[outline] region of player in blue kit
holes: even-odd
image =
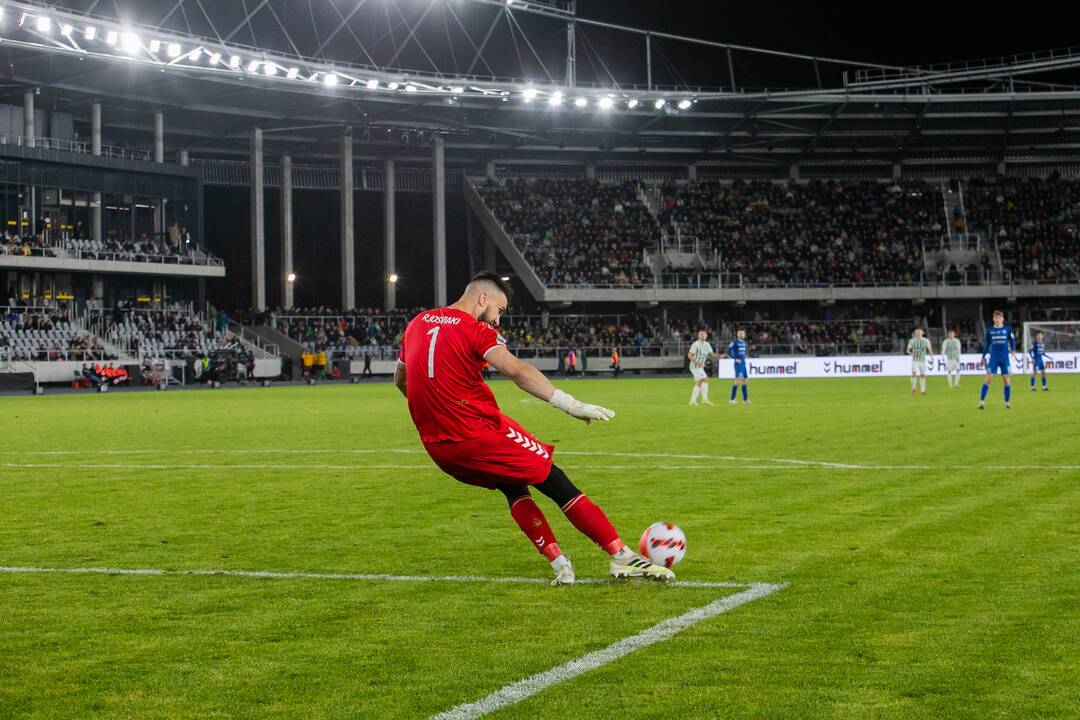
[[[1002,311],[994,311],[993,316],[993,326],[987,329],[983,350],[983,359],[986,364],[986,374],[980,396],[979,409],[984,409],[986,396],[994,374],[1000,371],[1004,385],[1004,393],[1005,407],[1010,408],[1011,389],[1009,376],[1010,362],[1010,355],[1015,353],[1016,346],[1011,327],[1004,324],[1004,315]]]
[[[749,404],[747,384],[748,374],[747,352],[748,344],[745,339],[745,331],[740,329],[736,334],[736,339],[732,341],[726,349],[725,354],[734,360],[734,381],[730,395],[729,404],[735,404],[737,390],[741,384],[743,404]]]
[[[1031,349],[1029,353],[1032,361],[1032,372],[1030,380],[1030,389],[1035,392],[1036,373],[1041,373],[1041,383],[1043,391],[1048,391],[1044,358],[1053,359],[1045,353],[1044,336],[1042,332],[1037,332]]]

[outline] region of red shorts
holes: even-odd
[[[549,475],[552,462],[553,445],[541,443],[514,420],[501,414],[499,430],[485,430],[480,436],[462,441],[446,441],[425,444],[425,448],[435,463],[447,474],[464,483],[492,489],[501,484],[516,485],[532,485],[545,481]]]

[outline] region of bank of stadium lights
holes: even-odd
[[[80,52],[102,53],[107,45],[114,56],[169,66],[206,61],[208,69],[225,70],[248,76],[321,85],[331,89],[338,86],[380,91],[449,95],[446,101],[455,105],[460,97],[469,96],[509,102],[516,97],[525,103],[544,101],[554,109],[570,102],[573,108],[583,111],[589,108],[605,111],[616,109],[635,110],[651,104],[654,110],[668,112],[689,110],[696,102],[695,98],[644,98],[613,94],[584,94],[567,97],[566,89],[537,87],[530,84],[509,88],[470,86],[462,84],[429,84],[420,79],[396,81],[350,75],[348,69],[299,68],[266,56],[254,57],[243,52],[232,54],[228,48],[215,49],[202,46],[192,47],[191,40],[183,38],[149,37],[123,27],[79,23],[67,24],[65,15],[40,13],[30,9],[19,14],[19,26],[44,35],[58,32],[70,49]],[[93,50],[75,41],[76,34],[81,40],[101,42]],[[520,0],[515,0],[521,6],[528,4]]]

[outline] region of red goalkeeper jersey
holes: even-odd
[[[490,325],[476,320],[463,311],[450,308],[441,308],[420,313],[410,321],[402,338],[399,360],[406,366],[406,388],[409,410],[423,443],[467,440],[500,427],[501,413],[493,394],[482,377],[486,353],[498,346],[505,346],[505,341]]]

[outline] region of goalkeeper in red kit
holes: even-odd
[[[666,581],[675,579],[671,570],[652,563],[627,548],[602,510],[580,491],[553,462],[554,446],[541,442],[511,418],[502,413],[481,373],[488,364],[524,391],[585,422],[612,420],[615,412],[599,406],[583,403],[555,387],[539,370],[513,356],[495,329],[509,302],[510,288],[498,275],[483,271],[471,280],[460,299],[452,305],[419,313],[409,322],[402,339],[395,384],[408,401],[409,410],[425,449],[439,468],[462,483],[501,491],[508,500],[511,516],[540,553],[549,560],[555,575],[552,585],[573,584],[575,577],[572,565],[560,549],[545,516],[530,496],[530,485],[555,502],[575,527],[610,555],[610,572],[616,578],[641,577]]]

